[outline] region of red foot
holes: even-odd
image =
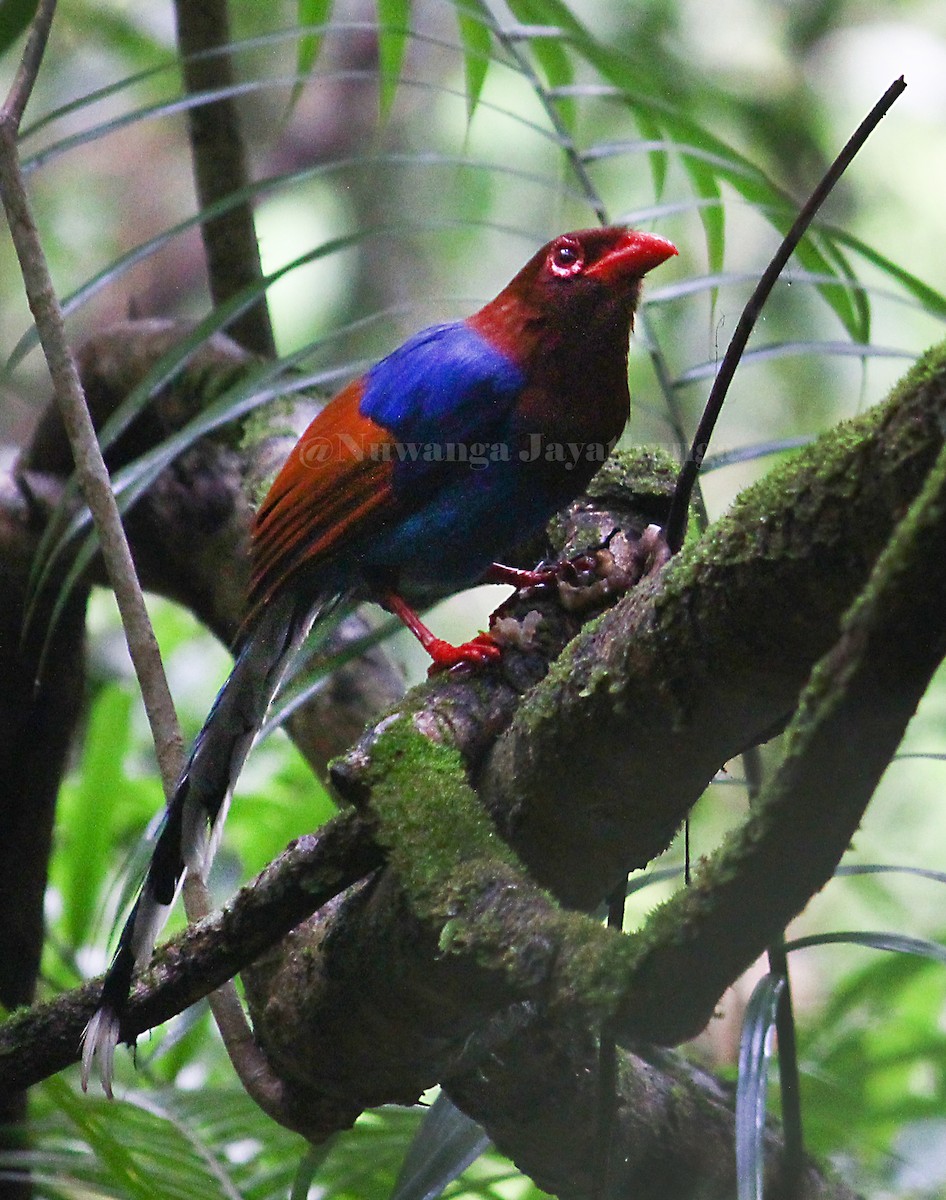
[[[429,675],[463,663],[478,665],[498,659],[502,652],[500,646],[489,633],[481,633],[474,639],[459,646],[455,646],[435,636],[406,602],[397,593],[389,592],[381,596],[381,603],[392,613],[397,616],[418,640],[433,660]]]
[[[427,672],[430,676],[464,663],[478,665],[498,660],[501,656],[503,650],[489,633],[479,633],[476,638],[457,646],[438,638],[433,639],[424,646],[433,661]]]

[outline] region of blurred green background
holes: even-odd
[[[551,3],[337,3],[324,27],[301,36],[295,24],[326,6],[233,0],[235,62],[257,196],[257,229],[266,273],[324,247],[314,262],[286,275],[269,293],[280,354],[299,353],[303,370],[357,369],[427,322],[466,315],[494,293],[539,244],[563,229],[595,224],[597,212],[671,236],[682,254],[652,277],[631,357],[635,406],[627,438],[681,452],[751,287],[777,245],[789,199],[800,204],[861,117],[899,74],[909,85],[822,212],[824,264],[793,262],[775,291],[735,382],[711,452],[745,451],[745,461],[708,472],[703,483],[711,517],[774,461],[758,448],[808,436],[879,401],[916,355],[943,336],[946,276],[946,7],[936,2],[750,0]],[[69,330],[76,341],[127,315],[200,317],[208,310],[170,7],[164,3],[62,3],[21,140],[31,191],[59,295],[70,298]],[[946,1187],[946,973],[914,957],[834,945],[799,952],[790,964],[801,1037],[805,1139],[873,1196],[938,1197]],[[93,602],[88,732],[64,792],[49,898],[48,990],[66,987],[103,968],[122,864],[162,801],[147,732],[114,613],[104,593]],[[188,1110],[197,1151],[211,1153],[240,1195],[285,1195],[303,1147],[242,1104],[204,1017],[190,1013],[141,1047],[138,1077],[124,1063],[130,1108],[76,1100],[62,1079],[41,1088],[36,1105],[59,1195],[100,1188],[101,1194],[135,1195],[134,1168],[120,1162],[112,1130],[132,1118],[157,1146]],[[927,696],[850,852],[849,863],[946,870],[946,688],[941,680]],[[280,733],[257,748],[241,780],[214,882],[222,897],[332,810],[327,796]],[[841,876],[816,898],[791,934],[884,929],[943,941],[944,881],[900,871]],[[25,442],[48,391],[40,352],[22,341],[31,326],[12,247],[0,239],[0,354],[13,363],[0,380],[0,453]],[[227,653],[170,604],[155,602],[153,612],[185,730],[194,734],[229,666]],[[330,1195],[385,1196],[415,1117],[388,1113],[338,1144],[316,1178]],[[695,856],[709,851],[746,810],[738,762],[701,801],[690,831]],[[694,1052],[715,1069],[734,1075],[741,1015],[753,981],[734,988]],[[497,592],[450,600],[434,618],[438,631],[465,632],[484,620]],[[451,1188],[513,1197],[531,1186],[488,1160]],[[219,1090],[230,1124],[202,1127],[196,1088]],[[631,923],[680,882],[673,878],[634,893]],[[415,678],[422,668],[412,645],[398,635],[392,646]],[[551,27],[543,38],[508,36],[525,22]],[[681,846],[656,866],[682,866]],[[506,30],[505,40],[489,33],[487,16]],[[16,48],[0,62],[8,83]]]

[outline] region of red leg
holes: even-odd
[[[435,636],[403,598],[393,592],[389,592],[381,597],[380,603],[401,621],[417,639],[433,660],[430,674],[463,663],[478,664],[496,660],[501,656],[501,648],[488,633],[481,633],[474,639],[459,646],[455,646]]]

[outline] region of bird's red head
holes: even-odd
[[[554,329],[561,333],[572,331],[586,341],[594,342],[598,334],[612,339],[616,330],[624,329],[624,345],[640,295],[641,280],[648,271],[678,253],[675,245],[661,236],[620,227],[608,227],[564,233],[548,243],[531,258],[495,300],[470,319],[470,323],[488,336],[492,342],[520,361]]]
[[[523,270],[524,275],[535,263],[538,267],[533,285],[554,286],[556,281],[592,280],[613,287],[637,282],[650,270],[676,254],[678,250],[670,241],[658,235],[617,227],[606,227],[563,234],[546,245]]]

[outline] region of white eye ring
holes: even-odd
[[[580,246],[574,241],[564,241],[553,248],[549,256],[549,267],[553,274],[563,278],[573,276],[583,271],[584,259]]]

